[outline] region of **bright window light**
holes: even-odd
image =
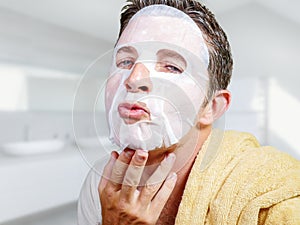
[[[2,63],[0,66],[0,111],[23,111],[39,109],[48,109],[45,107],[48,103],[41,101],[41,97],[53,95],[49,91],[53,85],[57,85],[57,87],[61,87],[61,85],[66,84],[70,81],[70,84],[66,86],[66,91],[71,88],[67,89],[69,86],[76,87],[77,82],[80,77],[76,74],[68,72],[51,69],[44,68],[13,64],[8,64]],[[40,93],[35,93],[40,88],[36,86],[42,81],[46,81],[41,84],[45,84],[48,80],[50,83],[40,87],[41,90]],[[69,93],[65,92],[64,95],[71,98],[70,102],[72,103],[73,99],[73,92]],[[32,97],[32,93],[36,94]],[[33,86],[36,89],[32,89]],[[63,102],[62,105],[66,105]],[[40,102],[42,105],[40,106]]]
[[[27,88],[26,77],[23,71],[23,70],[18,69],[13,67],[9,67],[0,65],[0,110],[7,111],[23,110],[27,110],[28,107],[27,102]]]
[[[290,94],[280,86],[280,83],[275,79],[271,79],[270,83],[269,102],[269,124],[270,130],[274,135],[290,146],[292,150],[296,152],[300,155],[299,144],[299,132],[298,130],[300,125],[300,121],[299,117],[300,113],[300,102],[297,98]]]

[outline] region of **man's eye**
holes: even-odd
[[[123,69],[131,69],[131,67],[132,67],[134,63],[133,61],[129,59],[124,59],[126,60],[123,60],[117,63],[117,67]]]
[[[166,65],[165,68],[167,68],[167,69],[170,73],[181,74],[182,72],[182,70],[175,66],[171,65]]]
[[[168,73],[179,74],[183,73],[183,69],[182,69],[178,66],[168,62],[158,62],[156,65],[156,71],[161,72]]]

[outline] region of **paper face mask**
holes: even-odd
[[[168,16],[170,10],[179,11],[170,7],[163,6],[169,11],[159,14],[160,23],[155,15],[136,14],[129,23],[123,33],[115,49],[111,71],[106,88],[106,108],[108,121],[110,129],[110,139],[123,149],[127,147],[134,149],[152,150],[163,147],[168,147],[176,143],[194,126],[196,117],[206,96],[208,85],[208,77],[207,73],[208,55],[200,29],[196,30],[194,22],[190,19],[189,25],[176,32],[176,38],[171,38],[178,25],[178,18],[173,18],[175,13],[171,13],[172,17]],[[161,24],[168,22],[168,32],[162,31]],[[154,33],[152,28],[156,26],[160,33]],[[182,24],[187,25],[184,19]],[[191,44],[190,40],[197,41]],[[173,24],[175,19],[177,24]]]

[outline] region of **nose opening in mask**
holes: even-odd
[[[134,65],[133,68],[128,77],[124,82],[124,84],[128,92],[132,92],[134,93],[141,92],[145,92],[147,93],[151,92],[153,84],[152,86],[152,84],[150,76],[150,72],[149,70],[143,63],[139,62]]]

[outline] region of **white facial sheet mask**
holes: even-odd
[[[189,43],[189,40],[194,39],[200,34],[200,39],[202,39],[201,32],[192,19],[180,11],[166,6],[162,5],[160,6],[150,6],[139,12],[131,19],[139,22],[126,33],[125,29],[115,50],[110,77],[108,83],[113,83],[107,85],[107,92],[106,105],[110,130],[110,139],[124,150],[127,147],[133,149],[140,149],[148,151],[163,147],[168,147],[176,143],[194,126],[196,117],[203,102],[206,96],[208,85],[207,64],[208,66],[208,54],[205,50],[206,46],[202,47],[202,42],[195,42],[200,45],[193,53],[183,47],[178,40],[166,41],[154,35],[149,35],[150,30],[140,30],[139,16],[147,16],[148,23],[152,18],[157,19],[153,13],[156,7],[159,7],[160,24],[164,24],[162,20],[162,15],[169,19],[170,8],[189,18],[190,21],[183,20],[184,23],[188,23],[190,27],[186,32],[192,30],[196,32],[196,36],[178,33],[177,38],[181,36],[185,43]],[[120,117],[118,106],[123,102],[136,103],[141,103],[146,106],[150,111],[150,120],[141,120],[131,124],[126,124],[123,118]],[[156,67],[158,60],[158,52],[165,51],[175,52],[185,60],[184,72],[180,74],[159,71]],[[142,64],[147,70],[145,81],[138,81],[147,83],[150,79],[151,89],[149,92],[132,92],[127,89],[124,83],[131,75],[137,64]],[[129,47],[135,51],[134,64],[131,69],[121,69],[117,67],[116,56],[117,52],[124,47]],[[171,59],[172,63],[176,65],[176,59],[172,60],[166,53],[160,60],[164,62]],[[126,43],[123,38],[123,34],[128,37]],[[145,34],[150,39],[141,38]],[[145,10],[150,10],[150,14],[146,14]],[[175,14],[171,14],[173,20]],[[157,32],[162,29],[164,27],[160,27]],[[167,12],[163,13],[164,8]]]
[[[209,62],[209,53],[201,31],[197,24],[185,13],[175,8],[159,4],[161,5],[152,5],[144,8],[137,12],[130,20],[127,26],[122,33],[122,34],[118,41],[117,46],[126,44],[129,42],[133,43],[149,41],[164,41],[180,47],[195,54],[208,68]],[[130,26],[131,29],[126,29]]]

